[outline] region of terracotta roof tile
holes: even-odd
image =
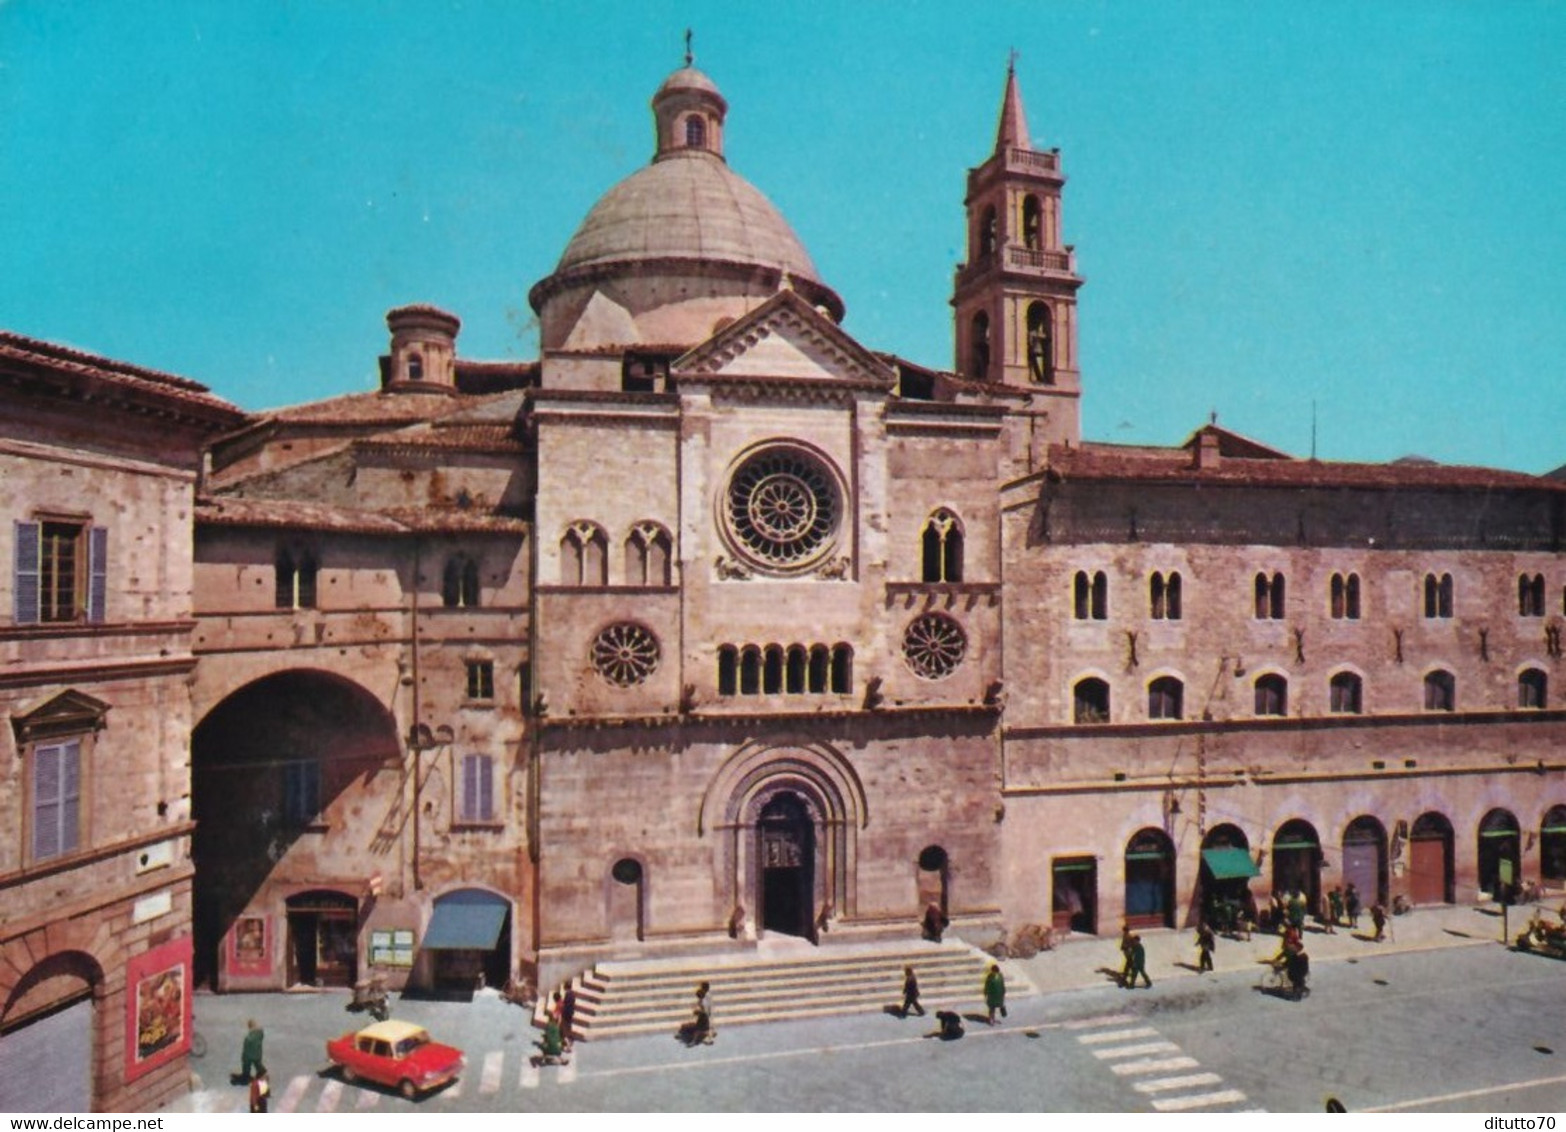
[[[1419,487],[1439,489],[1521,489],[1566,491],[1566,484],[1518,472],[1471,466],[1428,464],[1381,464],[1269,458],[1225,457],[1216,468],[1196,468],[1188,448],[1156,448],[1088,443],[1079,447],[1053,446],[1049,454],[1049,473],[1064,480],[1131,480],[1272,486],[1329,487]]]
[[[245,499],[207,496],[198,500],[196,514],[198,523],[220,526],[277,528],[388,535],[447,532],[527,533],[531,526],[524,518],[492,512],[454,507],[432,508],[393,508],[371,511],[296,500]]]
[[[211,394],[204,385],[192,380],[0,330],[0,359],[24,367],[27,372],[44,379],[66,375],[88,379],[130,395],[153,398],[222,418],[230,428],[244,420],[244,412],[229,402]]]

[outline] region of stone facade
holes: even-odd
[[[213,444],[195,525],[189,701],[190,762],[193,874],[184,872],[198,978],[225,990],[384,980],[458,990],[519,977],[551,984],[604,957],[743,950],[777,934],[816,942],[915,936],[931,906],[980,944],[1040,923],[1082,932],[1192,924],[1224,903],[1355,882],[1367,902],[1488,900],[1523,878],[1566,888],[1566,798],[1560,666],[1566,490],[1556,481],[1482,469],[1301,461],[1210,423],[1177,448],[1122,448],[1081,439],[1076,253],[1064,240],[1062,155],[1032,148],[1015,75],[1008,74],[994,150],[967,181],[968,255],[954,277],[956,365],[947,373],[865,348],[839,326],[844,309],[782,217],[724,158],[727,105],[710,79],[687,65],[654,96],[655,160],[603,195],[530,297],[542,325],[541,359],[523,365],[462,358],[457,317],[425,305],[391,310],[381,389],[260,414]]]
[[[0,808],[11,835],[0,841],[0,1060],[10,1071],[0,1083],[0,1109],[29,1109],[50,1093],[29,1072],[43,1064],[62,1104],[108,1110],[146,1109],[186,1088],[190,981],[191,885],[188,744],[191,726],[192,520],[201,447],[209,437],[238,425],[242,415],[192,382],[0,332],[0,507],[9,519],[0,530],[0,554],[12,567],[0,580],[0,711],[7,723],[0,738]],[[142,972],[148,955],[169,956]]]

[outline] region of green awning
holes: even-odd
[[[1249,878],[1260,875],[1260,871],[1255,864],[1247,850],[1238,848],[1215,848],[1202,850],[1202,859],[1214,879],[1221,880]]]
[[[1307,840],[1295,839],[1296,840],[1276,841],[1272,844],[1274,850],[1313,850],[1319,847],[1316,842]]]
[[[1490,830],[1480,830],[1480,838],[1514,838],[1518,837],[1518,831],[1507,829],[1494,829]]]
[[[484,893],[484,900],[460,900],[453,897],[437,902],[422,945],[425,950],[493,950],[496,946],[509,910],[508,903]]]

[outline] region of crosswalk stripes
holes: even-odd
[[[1164,1112],[1186,1112],[1245,1104],[1248,1098],[1241,1090],[1225,1087],[1220,1074],[1201,1070],[1197,1060],[1185,1054],[1178,1044],[1162,1037],[1154,1027],[1143,1024],[1144,1020],[1133,1015],[1118,1014],[1075,1020],[1062,1028],[1078,1032],[1075,1039],[1118,1077],[1126,1078],[1135,1090],[1147,1096],[1154,1110]]]
[[[355,1104],[355,1109],[364,1110],[376,1107],[380,1102],[382,1095],[379,1091],[368,1089],[361,1089]]]
[[[335,1112],[340,1101],[344,1086],[342,1081],[335,1079],[328,1081],[316,1106],[316,1111],[323,1113]]]
[[[498,1091],[501,1085],[501,1077],[503,1069],[504,1051],[496,1050],[490,1052],[485,1055],[480,1077],[479,1090],[481,1095],[493,1094]]]
[[[300,1075],[291,1079],[285,1091],[277,1103],[275,1111],[281,1113],[290,1113],[294,1111],[307,1090],[311,1080],[309,1076]]]
[[[519,1084],[523,1089],[534,1089],[539,1087],[540,1081],[540,1067],[535,1064],[530,1056],[524,1056],[520,1075]]]

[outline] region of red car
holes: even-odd
[[[326,1042],[327,1057],[340,1069],[342,1077],[349,1084],[361,1079],[396,1088],[404,1098],[411,1099],[456,1079],[466,1064],[461,1050],[434,1042],[423,1028],[411,1023],[388,1019]]]

